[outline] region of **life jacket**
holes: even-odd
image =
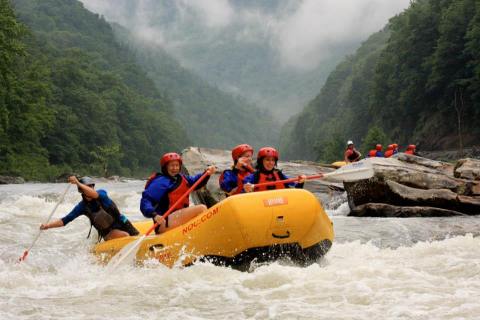
[[[233,189],[229,192],[224,191],[226,192],[227,197],[241,193],[243,189],[243,179],[247,177],[251,172],[247,170],[243,171],[242,171],[235,169],[231,169],[233,170],[228,170],[234,172],[236,174],[237,182],[237,187]],[[227,170],[224,170],[221,175],[219,179],[220,184],[223,182],[224,178],[224,174]]]
[[[354,161],[359,157],[359,153],[356,151],[355,150],[347,149],[346,152],[348,152],[350,150],[351,152],[347,155],[347,159],[351,160],[349,161]]]
[[[254,184],[258,184],[267,182],[276,181],[282,180],[279,174],[280,171],[278,169],[274,169],[270,174],[266,174],[259,171],[254,172]],[[284,184],[282,183],[281,183],[273,185],[267,186],[256,187],[256,191],[262,191],[280,189],[284,189],[286,188]]]
[[[189,187],[188,182],[184,176],[180,174],[180,179],[177,179],[176,183],[173,189],[168,192],[169,205],[169,209],[175,204],[178,199],[179,199],[188,191]],[[173,211],[179,210],[180,209],[187,208],[189,205],[189,197],[187,196],[178,204],[174,207]]]
[[[377,150],[375,149],[371,150],[369,152],[369,157],[376,157],[377,155]]]
[[[390,157],[394,154],[394,150],[387,150],[384,155],[385,158],[389,158]]]
[[[412,155],[416,154],[414,152],[414,151],[415,150],[407,150],[403,153],[407,154]]]
[[[101,237],[105,237],[112,229],[111,228],[115,221],[120,220],[120,212],[116,204],[112,201],[110,207],[104,207],[101,201],[97,199],[97,200],[85,203],[86,211],[85,215],[89,218],[91,225],[97,229]],[[98,207],[97,211],[93,211],[92,203],[97,203]],[[90,237],[90,231],[88,235]]]

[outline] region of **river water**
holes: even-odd
[[[203,263],[187,268],[169,268],[153,263],[145,267],[122,267],[112,273],[96,263],[88,251],[95,239],[85,239],[90,225],[85,217],[79,218],[64,228],[52,229],[43,232],[24,263],[14,262],[33,241],[40,224],[46,219],[68,184],[0,185],[0,319],[226,319],[409,319],[480,319],[480,218],[472,217],[392,219],[347,217],[348,205],[341,198],[322,198],[334,223],[336,238],[332,248],[323,260],[304,269],[279,262],[261,266],[248,273]],[[124,183],[99,183],[97,187],[105,188],[132,221],[141,219],[138,207],[143,181],[132,181]],[[81,199],[73,186],[53,217],[60,218]]]

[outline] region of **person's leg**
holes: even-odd
[[[118,229],[114,229],[111,231],[104,237],[105,241],[106,241],[117,238],[126,237],[130,235],[126,232]]]
[[[175,211],[167,217],[168,221],[168,228],[166,228],[164,223],[160,228],[160,233],[161,233],[171,228],[177,227],[187,222],[208,209],[204,204],[201,205],[197,205]]]

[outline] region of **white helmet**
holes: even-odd
[[[347,140],[347,146],[355,144],[352,142],[354,141],[349,140],[348,142]]]

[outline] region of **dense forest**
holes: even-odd
[[[136,64],[134,55],[115,41],[111,26],[98,16],[84,9],[82,3],[72,0],[0,0],[0,174],[20,175],[28,179],[51,179],[65,173],[115,174],[130,175],[143,174],[156,166],[161,153],[170,150],[179,150],[189,142],[184,131],[172,115],[172,103],[157,90],[154,84]]]
[[[284,155],[290,158],[303,158],[330,161],[341,159],[347,139],[353,139],[365,153],[375,143],[397,142],[401,145],[414,143],[424,150],[455,148],[478,143],[480,110],[480,2],[473,0],[416,0],[401,14],[391,19],[386,28],[370,37],[353,55],[346,58],[331,74],[318,96],[307,105],[303,112],[290,120],[282,129]]]
[[[179,64],[176,60],[167,54],[161,46],[135,38],[128,30],[117,24],[113,24],[115,33],[119,41],[129,47],[131,51],[135,53],[138,63],[154,82],[159,90],[169,97],[173,104],[175,117],[182,123],[192,144],[198,146],[230,149],[233,145],[247,142],[257,147],[274,144],[278,141],[280,125],[274,120],[271,114],[252,105],[244,99],[224,92],[208,83],[204,80]]]

